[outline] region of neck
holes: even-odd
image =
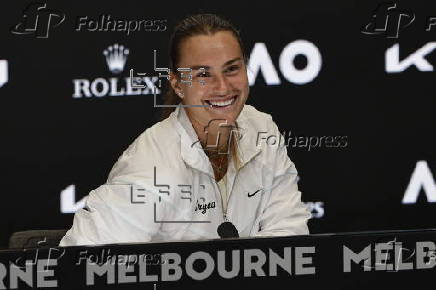
[[[215,122],[211,122],[206,131],[205,128],[208,124],[204,124],[193,118],[191,118],[188,113],[188,116],[199,139],[203,147],[206,151],[219,153],[224,153],[229,151],[230,147],[229,148],[230,139],[232,128],[231,126],[218,126],[223,121]],[[218,154],[221,155],[225,154]]]

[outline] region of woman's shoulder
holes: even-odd
[[[146,129],[125,149],[112,168],[109,174],[108,181],[112,180],[116,177],[129,175],[138,177],[141,176],[148,177],[153,176],[154,167],[167,168],[175,168],[180,159],[180,135],[177,134],[172,121],[168,118],[156,123],[152,126]]]
[[[269,131],[276,131],[277,126],[272,117],[269,113],[261,111],[251,105],[245,104],[241,113],[239,121],[244,125],[249,128],[253,131],[261,132],[266,130]]]
[[[241,112],[241,114],[245,114],[245,116],[250,117],[258,117],[264,119],[271,119],[271,115],[265,112],[259,110],[252,105],[246,104],[245,104]]]
[[[286,159],[287,155],[287,147],[285,146],[285,140],[271,114],[260,111],[253,106],[249,105],[245,105],[243,111],[243,121],[248,134],[245,144],[251,144],[249,146],[255,146],[260,149],[262,153],[258,159],[265,163],[268,166],[277,159],[277,156],[281,156],[280,159]],[[284,161],[288,163],[288,160]]]
[[[159,157],[163,150],[175,152],[176,146],[181,137],[173,133],[175,132],[173,123],[168,118],[164,120],[156,123],[150,127],[144,130],[126,149],[123,154],[132,155],[136,154],[143,155],[152,155],[156,157]]]

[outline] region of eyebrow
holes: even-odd
[[[203,69],[208,70],[212,67],[205,65],[195,65],[190,67],[193,70],[198,70],[202,68],[205,68]],[[226,62],[223,66],[226,66],[231,64],[237,61],[242,60],[241,56],[236,58],[232,59]]]

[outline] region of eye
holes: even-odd
[[[238,70],[239,70],[239,66],[237,65],[233,65],[229,67],[224,71],[227,72],[234,72]]]
[[[210,73],[206,71],[203,71],[196,76],[198,77],[209,77],[210,75]]]

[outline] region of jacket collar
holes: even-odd
[[[185,163],[192,167],[204,172],[214,178],[214,174],[208,158],[199,142],[198,137],[187,114],[183,106],[177,106],[170,116],[178,133],[181,137],[181,156]],[[238,152],[241,162],[239,169],[243,167],[256,155],[261,152],[261,147],[256,146],[256,138],[257,134],[256,130],[250,121],[247,110],[247,105],[245,105],[235,122],[238,124],[240,138],[238,144]]]

